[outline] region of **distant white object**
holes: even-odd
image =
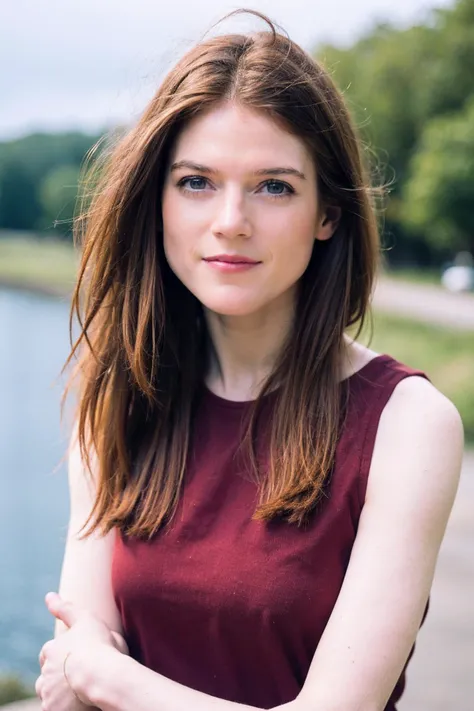
[[[474,290],[474,267],[467,265],[455,265],[446,269],[442,275],[441,280],[442,285],[448,290],[452,292],[461,292]]]

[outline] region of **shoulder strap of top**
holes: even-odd
[[[359,494],[361,507],[364,504],[370,467],[379,423],[381,415],[393,392],[398,383],[408,377],[417,376],[430,380],[428,376],[422,371],[410,367],[385,354],[374,358],[358,375],[351,387],[354,397],[353,404],[355,411],[357,425],[360,457],[359,462]]]

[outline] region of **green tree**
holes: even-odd
[[[38,201],[36,181],[26,166],[22,163],[10,158],[0,163],[0,227],[13,230],[30,229],[38,220],[41,214],[41,207]]]
[[[395,177],[398,186],[403,182],[408,163],[416,147],[417,139],[426,117],[426,106],[419,89],[420,77],[425,75],[431,60],[432,28],[417,26],[401,31],[389,25],[379,25],[367,36],[348,49],[341,49],[328,46],[321,48],[318,54],[343,92],[361,134],[369,147],[376,155],[378,162],[387,168],[387,178]]]
[[[434,10],[432,14],[432,27],[427,34],[429,41],[425,49],[425,54],[429,60],[424,64],[422,74],[418,77],[417,88],[420,103],[423,108],[423,119],[459,111],[474,92],[474,0],[458,0],[451,8]]]
[[[71,233],[72,224],[78,192],[79,176],[80,171],[78,166],[72,165],[61,165],[50,170],[41,183],[39,191],[40,203],[43,209],[41,221],[41,226],[46,229],[55,227],[61,235]]]
[[[318,49],[317,56],[332,73],[335,80],[344,94],[367,147],[367,156],[386,182],[392,183],[390,199],[387,204],[385,230],[395,238],[386,240],[396,245],[389,257],[393,262],[400,253],[420,257],[426,262],[447,258],[445,253],[440,251],[442,247],[450,250],[469,239],[458,224],[454,238],[452,218],[464,193],[474,200],[474,185],[468,166],[456,171],[459,176],[465,171],[465,181],[454,196],[448,187],[438,205],[437,237],[432,236],[433,221],[428,221],[427,205],[422,219],[421,207],[415,221],[413,205],[408,209],[405,203],[413,192],[412,178],[418,152],[422,151],[426,165],[427,125],[443,117],[450,121],[454,114],[462,115],[474,92],[474,0],[459,0],[450,8],[432,11],[421,25],[404,30],[382,23],[348,49],[324,45]],[[410,190],[405,189],[410,179]]]
[[[474,250],[474,93],[469,103],[463,111],[457,114],[436,118],[426,125],[421,138],[419,148],[411,163],[411,176],[404,187],[402,221],[407,230],[414,233],[422,233],[434,250]]]
[[[0,228],[10,229],[39,230],[49,227],[55,219],[69,219],[71,212],[58,215],[64,205],[53,206],[54,199],[50,196],[41,195],[41,186],[49,174],[62,166],[74,167],[78,172],[87,152],[95,144],[99,137],[74,132],[61,134],[49,134],[37,133],[12,141],[0,143]],[[72,173],[65,173],[65,185],[71,183]],[[42,214],[46,203],[50,212]],[[56,194],[59,189],[53,185],[52,192]],[[69,202],[70,193],[64,196]],[[43,188],[48,192],[51,188]],[[57,206],[58,212],[54,212]]]

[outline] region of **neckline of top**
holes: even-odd
[[[216,394],[204,383],[202,386],[205,394],[208,399],[216,404],[229,409],[242,409],[251,405],[255,402],[255,399],[252,400],[238,401],[228,399]],[[372,367],[377,366],[387,360],[391,360],[390,356],[386,354],[380,354],[375,356],[361,367],[346,378],[345,378],[339,382],[351,385],[355,381],[364,376],[370,371]],[[265,400],[278,391],[275,390],[263,397]]]

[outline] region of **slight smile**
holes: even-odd
[[[222,272],[231,273],[246,271],[262,263],[261,262],[242,255],[230,255],[222,254],[204,258],[203,259],[209,266]]]

